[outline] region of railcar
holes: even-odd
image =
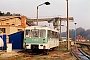
[[[24,49],[31,49],[32,50],[37,49],[46,50],[54,48],[59,46],[59,41],[58,34],[59,36],[58,30],[53,29],[49,27],[39,26],[28,26],[30,27],[26,27],[24,30],[24,38],[23,45]]]

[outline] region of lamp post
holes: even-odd
[[[68,0],[66,0],[67,6],[67,50],[70,50],[70,46],[69,35],[69,23],[68,19],[69,21],[68,14]]]
[[[74,23],[75,25],[75,49],[76,47],[76,24],[78,23]]]
[[[45,2],[37,6],[37,26],[38,24],[38,7],[44,5],[45,4],[46,5],[50,5],[50,3],[49,2]]]

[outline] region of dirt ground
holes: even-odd
[[[29,54],[25,53],[20,53],[19,51],[19,53],[16,51],[9,52],[1,51],[0,52],[0,60],[76,60],[74,56],[71,55],[69,51],[66,50],[65,44],[60,44],[59,48],[56,50],[48,52],[50,53],[46,55],[41,54],[37,55],[30,55],[30,52]]]
[[[75,57],[72,56],[68,53],[70,52],[64,53],[62,53],[55,51],[47,55],[34,55],[36,56],[32,55],[34,56],[30,55],[26,55],[23,53],[18,53],[13,51],[13,52],[8,53],[6,52],[2,53],[0,56],[0,60],[14,60],[12,59],[17,60],[75,60]],[[1,53],[1,52],[0,51],[0,53]],[[25,56],[24,57],[24,55],[25,55]]]

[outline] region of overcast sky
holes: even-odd
[[[39,18],[54,17],[60,15],[62,16],[60,17],[66,17],[66,0],[0,0],[0,11],[5,12],[18,13],[22,15],[24,15],[30,18],[32,18],[36,17],[36,6],[46,1],[50,1],[48,2],[52,3],[48,6],[44,5],[39,7]],[[72,29],[76,28],[75,27],[74,23],[75,21],[77,23],[77,27],[76,25],[77,29],[78,27],[82,27],[86,29],[90,29],[90,6],[89,8],[90,4],[90,0],[69,0],[69,17],[74,17],[74,21],[74,22],[71,22],[70,23],[70,29],[74,28]],[[61,28],[63,29],[61,30],[66,31],[66,28],[64,27]],[[61,23],[64,24],[66,26],[65,22],[66,24],[65,20],[64,22]],[[39,24],[42,25],[40,24],[45,25],[44,23]]]

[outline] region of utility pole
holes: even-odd
[[[61,18],[60,20],[60,39],[59,37],[60,41],[62,40],[61,37]]]
[[[67,50],[70,50],[70,46],[69,35],[69,23],[68,12],[68,0],[66,0],[67,5],[66,3],[67,7]]]

